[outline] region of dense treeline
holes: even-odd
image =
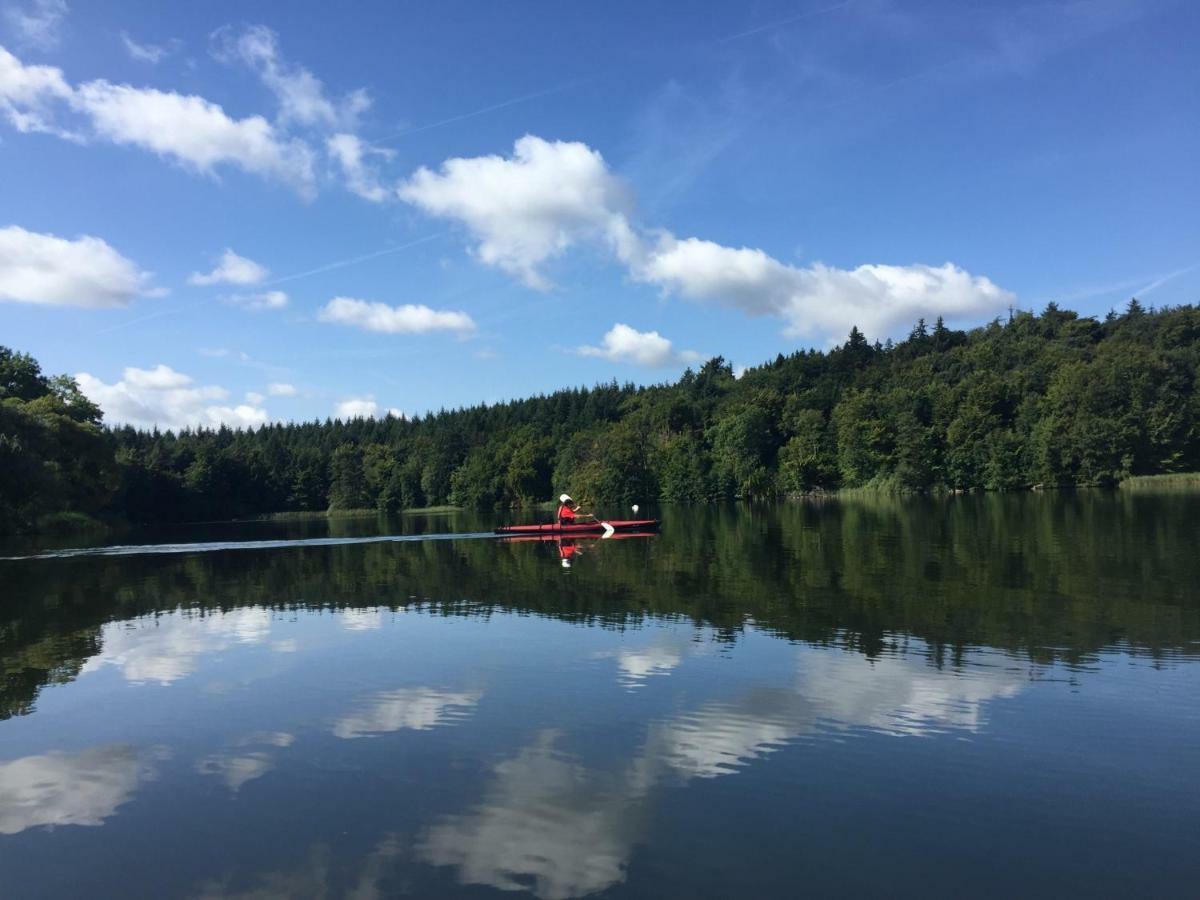
[[[67,378],[46,379],[31,358],[5,350],[0,358],[0,524],[28,528],[48,512],[114,513],[136,521],[216,519],[270,512],[374,507],[384,511],[448,503],[474,507],[527,505],[566,491],[601,506],[653,499],[693,502],[852,487],[892,490],[1012,490],[1036,485],[1112,484],[1132,475],[1200,470],[1200,310],[1192,306],[1147,311],[1136,301],[1100,322],[1051,305],[1040,315],[1022,312],[966,332],[920,321],[905,341],[871,344],[854,328],[845,344],[829,351],[803,350],[749,370],[740,378],[718,357],[672,384],[643,388],[613,383],[496,405],[441,412],[418,418],[273,424],[254,431],[142,432],[131,428],[101,429],[98,412]]]

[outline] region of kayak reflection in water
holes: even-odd
[[[560,540],[556,542],[559,555],[561,560],[561,564],[564,569],[570,569],[572,564],[573,559],[581,550],[576,541],[568,540]]]

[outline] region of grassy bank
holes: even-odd
[[[1200,472],[1188,472],[1141,476],[1134,476],[1121,482],[1119,487],[1123,490],[1140,491],[1183,490],[1200,490]]]

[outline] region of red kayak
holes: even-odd
[[[495,534],[508,535],[582,535],[621,532],[653,531],[658,529],[660,522],[655,518],[645,520],[615,520],[570,524],[547,523],[543,524],[504,526],[495,529]]]

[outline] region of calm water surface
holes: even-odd
[[[155,546],[0,562],[0,897],[483,897],[520,891],[540,898],[927,895],[1192,895],[1200,863],[1200,496],[1083,493],[665,510],[662,535],[564,546],[480,537],[494,522],[467,516],[191,528],[129,537]],[[31,546],[12,543],[0,556],[27,555]]]

